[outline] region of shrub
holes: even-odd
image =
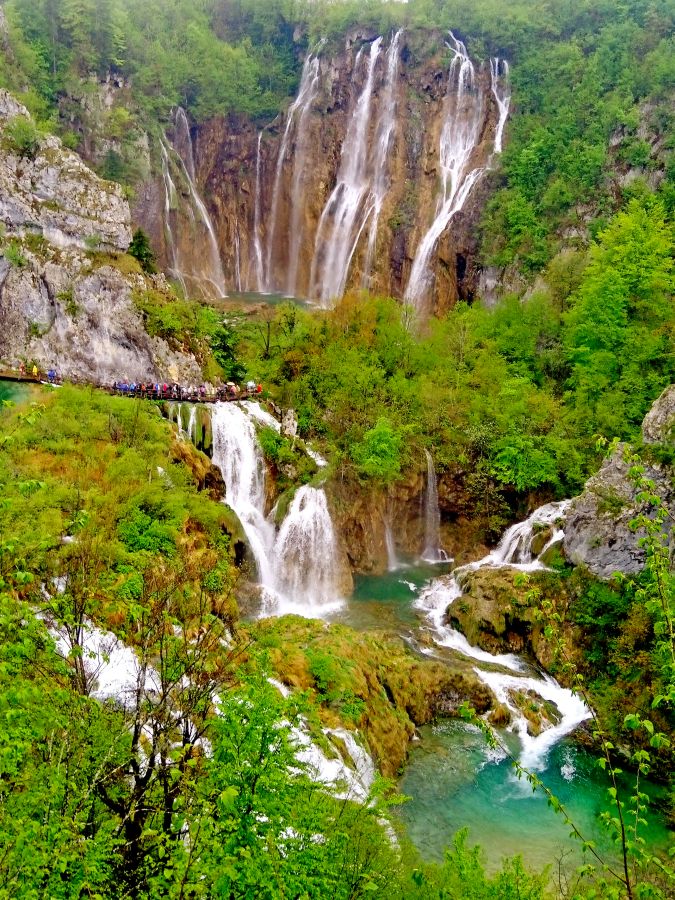
[[[4,130],[4,142],[6,149],[17,154],[22,157],[34,158],[40,146],[41,135],[33,121],[26,116],[18,115],[7,124]]]

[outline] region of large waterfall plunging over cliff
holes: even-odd
[[[406,300],[421,313],[446,310],[459,299],[471,299],[478,287],[475,229],[484,195],[475,188],[502,148],[510,101],[507,62],[494,56],[482,63],[471,58],[464,41],[454,35],[423,32],[425,53],[420,53],[420,33],[400,31],[387,36],[349,38],[342,49],[329,55],[323,43],[306,56],[297,93],[288,110],[261,129],[217,120],[190,128],[181,110],[162,147],[162,198],[156,221],[141,222],[162,243],[165,266],[192,291],[212,294],[219,283],[218,252],[222,258],[227,288],[309,298],[327,306],[351,289],[366,288]],[[165,236],[157,236],[157,222],[163,222]]]
[[[164,194],[164,231],[169,257],[169,273],[178,280],[184,293],[198,296],[205,299],[225,296],[225,276],[214,226],[205,203],[198,190],[196,182],[194,151],[189,125],[185,111],[179,107],[174,114],[173,142],[169,143],[166,135],[160,139],[160,148]],[[236,282],[236,271],[233,275]]]
[[[469,57],[464,44],[451,33],[449,47],[455,54],[450,67],[449,78],[439,150],[441,189],[437,202],[435,218],[417,248],[404,298],[419,312],[433,284],[434,274],[432,258],[438,242],[455,215],[462,210],[473,188],[486,169],[486,162],[478,151],[485,125],[484,98],[478,86],[476,69]],[[494,141],[494,152],[501,152],[502,135],[508,109],[508,95],[500,91],[499,80],[500,61],[491,59],[491,89],[497,101],[499,112]]]
[[[235,403],[216,403],[212,409],[213,460],[222,472],[226,487],[226,501],[239,518],[255,560],[259,582],[262,588],[262,614],[267,615],[280,615],[291,612],[307,615],[321,615],[340,606],[340,572],[337,542],[324,490],[306,485],[298,489],[277,536],[273,520],[265,515],[266,489],[266,468],[256,434],[254,419],[269,426],[271,417],[255,403],[248,402],[241,406]]]

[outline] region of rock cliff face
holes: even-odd
[[[56,137],[42,137],[34,151],[22,155],[13,148],[12,123],[29,115],[7,92],[0,91],[0,220],[4,228],[0,250],[0,361],[15,366],[20,361],[35,362],[44,369],[54,366],[63,376],[105,382],[122,377],[144,381],[152,378],[199,379],[199,368],[193,358],[173,351],[163,341],[148,336],[133,301],[133,292],[148,290],[148,281],[130,258],[122,256],[131,239],[129,206],[119,185],[100,180],[76,155],[64,149]],[[169,290],[162,277],[152,283],[155,290]]]
[[[625,460],[625,447],[619,446],[603,464],[599,472],[588,481],[582,494],[573,500],[565,524],[564,553],[574,565],[584,565],[597,577],[607,579],[617,570],[625,574],[636,574],[644,567],[645,553],[639,543],[641,535],[630,528],[630,523],[639,512],[650,512],[646,505],[638,503],[636,486],[628,476],[629,465]],[[654,404],[645,418],[642,428],[644,442],[648,445],[673,445],[673,426],[675,422],[675,386],[669,386]],[[654,462],[646,466],[645,476],[654,482],[656,492],[669,507],[675,500],[674,474],[672,467]]]
[[[430,265],[432,282],[425,300],[425,311],[444,311],[460,298],[471,299],[478,286],[475,225],[489,189],[489,167],[495,163],[499,109],[489,64],[466,61],[447,45],[448,35],[413,32],[379,41],[376,33],[349,34],[343,51],[331,57],[320,55],[306,63],[299,95],[287,113],[259,131],[251,122],[240,119],[215,119],[192,131],[195,175],[215,230],[228,290],[266,290],[329,301],[343,289],[366,287],[401,298],[406,293],[415,256],[442,202],[444,177],[454,166],[456,185],[459,155],[466,171],[482,172],[435,244]],[[189,184],[176,165],[141,192],[133,216],[149,231],[167,269],[179,258],[206,251],[206,235],[195,245],[195,222],[200,219]],[[177,156],[185,157],[181,128],[175,126],[167,136]],[[454,141],[450,154],[441,150],[444,127],[446,143]],[[449,109],[458,90],[462,102]]]

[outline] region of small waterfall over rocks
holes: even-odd
[[[440,545],[440,512],[438,498],[437,480],[433,458],[429,451],[425,449],[425,454],[427,462],[427,480],[424,504],[425,538],[424,548],[422,552],[422,560],[434,563],[448,561],[447,555]]]
[[[343,602],[339,599],[340,575],[337,564],[337,541],[324,490],[305,485],[298,489],[278,534],[274,550],[276,571],[275,581],[278,593],[284,598],[276,613],[295,612],[321,614],[339,607]]]
[[[306,485],[298,489],[277,536],[272,519],[265,515],[265,464],[257,439],[254,422],[279,429],[279,423],[256,403],[246,400],[241,403],[217,403],[212,407],[213,461],[221,470],[226,486],[225,500],[239,517],[255,560],[262,591],[262,615],[283,615],[291,612],[306,616],[320,616],[341,607],[341,572],[337,541],[324,490]]]
[[[254,556],[260,582],[264,590],[274,590],[274,568],[272,558],[274,539],[274,525],[265,517],[265,463],[257,441],[253,422],[236,403],[217,403],[212,407],[213,461],[220,469],[226,484],[226,501],[239,518]]]
[[[475,666],[476,675],[491,689],[498,701],[508,708],[512,718],[512,729],[519,737],[522,747],[520,761],[526,767],[535,771],[544,768],[548,750],[563,737],[592,715],[581,698],[561,686],[550,676],[534,674],[526,662],[514,654],[491,654],[471,645],[463,634],[447,625],[445,621],[447,608],[462,596],[462,575],[483,567],[498,568],[507,567],[525,571],[542,570],[546,567],[541,558],[550,547],[562,541],[564,532],[561,524],[572,501],[545,504],[525,520],[507,529],[498,546],[483,559],[458,568],[451,575],[435,580],[420,594],[415,606],[425,612],[434,632],[435,642],[440,646],[455,650],[480,663],[490,664],[490,670]],[[561,720],[536,736],[530,735],[525,717],[514,700],[514,695],[531,692],[556,705]],[[551,528],[551,535],[538,555],[533,549],[535,538],[543,528]],[[509,672],[495,671],[495,665]]]

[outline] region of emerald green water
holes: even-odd
[[[27,400],[30,394],[31,388],[28,384],[18,382],[6,381],[0,380],[0,402],[5,401],[10,401],[16,404],[21,403]]]
[[[425,858],[438,861],[458,830],[468,825],[470,843],[482,845],[488,870],[495,871],[505,856],[521,855],[527,864],[538,870],[562,858],[565,869],[570,870],[589,860],[582,852],[578,841],[570,837],[570,828],[547,805],[546,797],[540,792],[534,793],[526,780],[518,781],[507,759],[496,759],[476,727],[457,721],[447,721],[421,729],[422,741],[413,748],[400,785],[401,792],[413,799],[401,807],[399,813],[412,840]],[[587,839],[595,840],[599,851],[609,862],[615,858],[615,851],[598,817],[605,807],[607,782],[592,756],[567,739],[550,750],[547,767],[539,776],[566,807],[572,819]],[[653,848],[666,848],[671,835],[656,812],[649,815],[650,827],[643,835]],[[659,792],[654,785],[645,788],[654,798]]]
[[[504,857],[520,854],[528,865],[538,870],[559,863],[570,873],[581,864],[590,861],[559,815],[554,814],[542,792],[534,793],[527,780],[518,781],[507,758],[489,750],[479,729],[454,719],[420,729],[422,740],[414,745],[399,786],[402,793],[412,798],[398,810],[409,836],[425,858],[439,861],[458,829],[469,827],[469,842],[481,844],[489,872],[498,870]],[[330,617],[360,630],[385,628],[396,632],[405,638],[413,637],[423,622],[413,604],[423,586],[450,568],[416,563],[381,576],[356,576],[353,596],[345,607]],[[567,738],[550,749],[544,770],[538,774],[565,806],[586,839],[594,840],[607,862],[615,861],[615,849],[598,817],[607,807],[607,783],[593,756]],[[672,836],[656,809],[649,814],[650,827],[643,835],[652,848],[666,848]],[[519,751],[519,740],[507,731],[502,737],[516,758]],[[661,791],[652,785],[646,791],[656,798]]]

